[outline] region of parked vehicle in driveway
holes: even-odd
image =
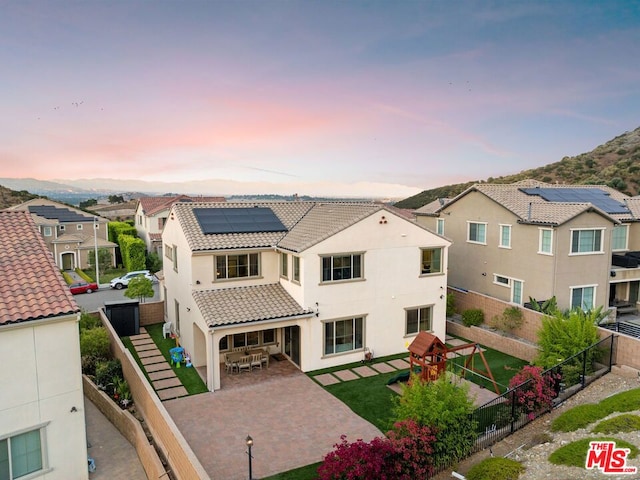
[[[96,282],[90,283],[83,281],[78,281],[69,285],[70,290],[72,294],[91,293],[98,290],[98,286]]]
[[[131,279],[139,276],[143,276],[155,283],[159,282],[158,281],[157,277],[148,270],[142,270],[140,271],[133,271],[114,279],[110,283],[110,287],[119,290],[127,287]]]

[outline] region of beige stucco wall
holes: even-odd
[[[56,319],[38,320],[0,327],[0,350],[7,361],[0,370],[0,438],[13,433],[31,429],[44,424],[46,433],[44,446],[50,471],[36,478],[49,480],[88,479],[86,439],[77,314]]]

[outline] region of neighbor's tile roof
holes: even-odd
[[[246,248],[257,248],[274,247],[286,232],[262,232],[248,233],[204,234],[193,211],[194,208],[244,208],[256,206],[270,208],[289,231],[311,209],[314,204],[310,202],[265,202],[263,203],[175,203],[172,210],[180,224],[191,250],[195,251]]]
[[[88,213],[68,205],[43,198],[36,198],[15,206],[10,207],[5,210],[18,211],[29,211],[29,207],[45,206],[58,208],[61,213],[67,210],[72,212],[83,218],[87,222],[93,222],[95,217],[102,221],[99,223],[105,223],[109,221],[94,214]],[[56,218],[50,219],[32,212],[32,216],[37,225],[53,225],[61,223],[65,223],[65,221]],[[80,220],[74,219],[69,223],[78,223]]]
[[[24,211],[0,211],[0,285],[0,324],[20,322],[76,313],[80,310],[56,266],[53,258],[29,213]]]
[[[605,217],[615,220],[628,220],[633,218],[628,214],[609,214],[596,207],[588,202],[578,202],[574,203],[562,202],[550,202],[537,195],[528,195],[520,189],[525,188],[539,187],[548,188],[590,188],[603,190],[608,193],[610,197],[623,203],[628,202],[629,197],[605,185],[571,185],[549,184],[532,180],[527,180],[511,184],[476,184],[463,192],[447,204],[439,208],[438,212],[445,210],[451,204],[472,191],[480,192],[506,208],[519,217],[520,221],[524,223],[541,224],[553,224],[560,225],[586,211],[596,211]]]
[[[224,202],[226,201],[224,197],[210,197],[198,196],[194,197],[185,195],[180,195],[178,196],[143,197],[139,198],[139,202],[145,215],[151,215],[169,209],[176,202],[184,201],[199,202],[199,203],[206,202],[206,203],[213,202]]]
[[[209,327],[238,324],[273,319],[307,315],[313,312],[299,305],[286,291],[280,284],[268,284],[264,285],[250,286],[212,290],[200,290],[192,292],[194,299],[205,321]]]
[[[432,215],[440,209],[445,205],[452,199],[448,198],[437,198],[437,199],[415,210],[413,214],[427,216]]]

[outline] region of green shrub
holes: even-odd
[[[74,281],[72,277],[66,272],[65,271],[61,271],[62,275],[64,279],[67,284],[68,285],[72,284]]]
[[[98,387],[107,391],[107,393],[111,395],[115,389],[116,379],[122,379],[123,375],[120,361],[116,359],[111,360],[105,360],[97,362],[95,370],[95,382]]]
[[[491,326],[504,332],[510,332],[520,327],[524,320],[523,312],[518,306],[506,307],[501,316],[494,316],[491,322]]]
[[[623,432],[631,432],[640,431],[640,416],[629,414],[623,414],[601,422],[596,425],[592,430],[593,433],[602,433],[607,434]]]
[[[589,450],[589,443],[595,441],[615,441],[617,448],[629,448],[630,452],[627,458],[635,458],[638,454],[638,449],[633,445],[625,441],[610,437],[602,438],[591,437],[572,442],[552,452],[548,461],[555,465],[563,465],[584,468],[588,450]]]
[[[84,330],[95,328],[102,325],[102,323],[99,316],[88,313],[82,310],[80,319],[79,326],[81,332]]]
[[[453,293],[448,293],[446,296],[446,316],[449,317],[453,316],[455,313],[455,297]]]
[[[96,280],[88,275],[82,270],[80,268],[76,268],[75,271],[80,277],[84,280],[89,283],[93,282]],[[88,258],[92,258],[91,256]]]
[[[110,355],[110,340],[107,332],[104,327],[96,327],[82,331],[80,335],[80,346],[81,356],[86,357],[92,357],[96,359],[108,359]]]
[[[525,469],[525,468],[520,462],[510,459],[499,457],[492,457],[484,460],[471,468],[466,475],[467,480],[516,480]]]
[[[484,312],[480,309],[470,309],[463,311],[462,316],[463,324],[468,327],[473,326],[477,326],[481,325],[484,321]]]
[[[582,404],[564,412],[553,421],[551,425],[551,430],[553,431],[570,432],[578,429],[587,427],[590,424],[602,418],[602,408],[597,404]]]

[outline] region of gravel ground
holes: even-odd
[[[636,466],[639,474],[618,476],[601,474],[599,470],[587,470],[583,468],[559,466],[553,465],[546,460],[551,453],[565,444],[590,436],[590,430],[594,425],[570,433],[550,432],[551,422],[563,412],[577,405],[588,403],[596,403],[603,399],[616,393],[640,387],[639,379],[625,377],[611,373],[597,380],[580,392],[569,399],[550,413],[539,418],[503,440],[492,446],[493,456],[508,456],[523,463],[526,468],[525,473],[520,476],[518,480],[527,480],[550,479],[556,480],[591,479],[623,479],[627,480],[640,479],[640,455],[636,458],[627,461],[627,466]],[[488,449],[477,453],[460,464],[455,471],[464,475],[472,466],[491,455]],[[640,432],[614,434],[610,435],[640,447]],[[437,480],[453,479],[450,470],[437,476]],[[546,435],[553,439],[549,442],[540,444],[536,440]],[[639,411],[629,412],[640,415]]]

